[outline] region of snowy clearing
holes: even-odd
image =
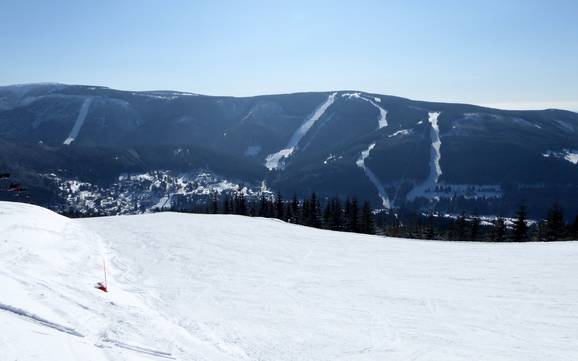
[[[388,196],[381,182],[370,168],[365,165],[365,160],[376,145],[373,142],[367,149],[361,152],[360,157],[356,161],[356,165],[362,169],[368,178],[375,187],[377,189],[379,197],[381,198],[383,207],[386,209],[390,209],[390,201]]]
[[[434,195],[436,186],[438,182],[439,178],[442,174],[442,170],[440,165],[441,155],[440,151],[441,143],[439,133],[438,118],[440,114],[439,112],[428,112],[428,120],[431,126],[430,133],[431,140],[430,161],[430,171],[428,177],[420,184],[414,187],[407,195],[408,200],[413,200],[419,197],[423,197],[428,198]]]
[[[166,213],[71,220],[35,206],[0,201],[0,283],[3,287],[0,303],[12,308],[0,310],[0,347],[2,360],[36,361],[109,360],[438,360],[442,361],[471,360],[513,361],[574,360],[578,352],[578,283],[574,282],[578,269],[578,242],[500,244],[417,241],[325,231],[287,224],[276,220],[224,215],[201,215]],[[101,281],[103,257],[109,270],[109,294],[93,289],[94,282]],[[82,337],[61,330],[73,330]]]
[[[85,121],[90,106],[92,102],[92,98],[88,97],[90,98],[85,99],[81,107],[78,115],[76,119],[75,123],[68,136],[63,143],[65,145],[70,145],[74,141],[75,141],[78,136],[79,132],[83,125]]]
[[[560,158],[558,159],[563,159],[573,164],[578,165],[578,150],[565,149],[563,150],[558,152],[549,150],[542,154],[545,158],[551,157]]]
[[[335,100],[337,93],[331,93],[328,97],[321,105],[319,105],[310,117],[306,119],[304,123],[294,132],[285,148],[277,152],[267,156],[265,166],[270,170],[277,169],[280,165],[281,160],[290,156],[298,146],[301,140],[315,123],[315,122],[321,118],[328,108],[332,105]]]
[[[384,127],[388,126],[387,117],[387,111],[376,103],[381,103],[381,99],[376,97],[372,99],[363,96],[358,92],[356,93],[346,93],[342,94],[342,97],[350,99],[354,98],[355,99],[360,99],[370,103],[373,106],[379,111],[378,125],[378,129],[384,128]]]

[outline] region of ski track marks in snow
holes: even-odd
[[[84,336],[72,328],[58,324],[59,323],[52,322],[45,319],[32,313],[19,308],[4,304],[0,302],[0,310],[8,312],[32,322],[37,323],[42,325],[56,330],[65,333],[79,337],[84,337]]]
[[[378,129],[384,128],[384,127],[388,126],[387,117],[387,110],[383,109],[380,105],[376,104],[381,102],[381,98],[374,97],[373,100],[369,98],[362,96],[361,93],[345,93],[341,96],[350,99],[354,98],[363,100],[370,103],[373,106],[378,109],[379,113],[378,124]]]
[[[0,201],[0,302],[18,307],[17,313],[0,309],[0,359],[11,361],[130,361],[175,359],[181,361],[279,361],[372,360],[515,361],[574,360],[578,350],[575,336],[578,331],[578,310],[574,301],[578,295],[576,281],[578,242],[496,244],[410,240],[328,231],[288,224],[277,220],[226,215],[202,215],[167,213],[70,220],[35,206]],[[103,255],[110,261],[109,293],[98,292],[91,285],[103,275],[99,264]],[[23,310],[58,325],[66,325],[85,336],[80,338],[17,315]]]
[[[90,97],[85,99],[81,107],[78,115],[76,119],[75,123],[68,136],[63,143],[65,145],[70,145],[78,136],[79,132],[83,125],[85,120],[88,113],[89,108],[92,102],[92,98]]]
[[[382,201],[383,208],[390,209],[390,201],[388,196],[383,186],[383,185],[371,169],[368,168],[365,164],[365,160],[369,155],[375,146],[375,143],[372,143],[366,150],[362,151],[360,157],[357,159],[356,164],[358,167],[362,168],[366,175],[372,183],[375,186]]]
[[[327,99],[319,106],[316,109],[312,115],[294,132],[285,148],[277,152],[267,156],[265,166],[270,170],[277,169],[279,166],[282,159],[287,158],[292,154],[299,144],[301,140],[307,133],[315,123],[333,103],[337,94],[336,92],[329,95]]]
[[[435,188],[442,173],[440,164],[441,156],[440,150],[441,144],[441,140],[439,134],[438,118],[441,112],[428,112],[428,120],[431,126],[430,133],[431,140],[430,157],[430,171],[428,176],[425,181],[413,188],[407,195],[408,200],[413,200],[419,197],[426,197],[431,196],[435,193]]]
[[[102,342],[111,344],[117,347],[148,355],[151,356],[175,360],[171,353],[161,351],[147,348],[139,346],[129,344],[107,338],[103,338]]]

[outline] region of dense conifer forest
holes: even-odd
[[[262,195],[259,199],[249,200],[241,193],[228,194],[223,196],[213,193],[208,203],[186,208],[173,207],[170,211],[207,214],[232,214],[255,217],[275,218],[294,224],[336,231],[374,234],[393,237],[434,240],[485,242],[516,242],[578,240],[578,215],[567,220],[563,210],[557,202],[553,204],[546,218],[541,220],[528,220],[528,211],[524,203],[520,205],[515,218],[491,217],[481,217],[463,213],[458,216],[435,214],[426,214],[400,209],[394,211],[374,210],[368,201],[361,202],[354,198],[342,199],[338,197],[319,199],[315,192],[303,201],[294,196],[288,200],[279,192],[273,198]]]

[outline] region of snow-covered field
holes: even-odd
[[[66,219],[40,207],[0,201],[0,361],[123,360],[461,360],[576,360],[578,356],[578,243],[475,244],[394,239],[309,229],[273,220],[235,216],[176,214],[168,213],[75,220]],[[109,269],[109,294],[93,289],[93,283],[102,280],[102,259]]]

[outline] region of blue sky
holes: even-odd
[[[542,108],[553,107],[578,110],[578,1],[568,0],[402,1],[315,1],[253,1],[103,0],[95,1],[73,0],[0,0],[0,84],[48,82],[101,85],[122,89],[141,90],[170,89],[217,95],[249,95],[306,91],[353,89],[425,100],[464,102],[510,108]]]

